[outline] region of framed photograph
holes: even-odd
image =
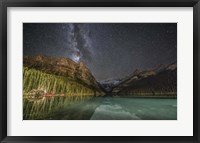
[[[199,26],[200,4],[198,0],[179,0],[169,1],[148,0],[105,1],[101,0],[96,2],[88,0],[81,1],[77,0],[65,0],[61,1],[51,0],[32,0],[28,1],[18,0],[1,1],[1,51],[1,63],[0,110],[1,142],[110,142],[114,141],[123,142],[172,142],[199,143],[199,106],[200,102],[198,86],[199,78]]]

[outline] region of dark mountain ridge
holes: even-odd
[[[173,64],[165,65],[161,65],[153,69],[143,71],[135,70],[131,76],[125,80],[115,87],[113,87],[112,94],[115,95],[120,95],[124,94],[131,95],[161,95],[176,95],[177,89],[177,64],[175,63],[171,63]]]

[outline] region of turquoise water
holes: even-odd
[[[161,98],[147,98],[125,97],[95,97],[88,101],[83,102],[74,104],[75,105],[67,106],[64,109],[49,116],[47,119],[66,120],[176,120],[177,118],[177,99]]]

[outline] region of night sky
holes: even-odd
[[[57,57],[66,57],[71,59],[78,63],[79,62],[85,63],[97,80],[101,81],[109,79],[117,79],[129,75],[137,69],[143,70],[151,68],[161,64],[169,64],[177,61],[177,23],[81,23],[83,24],[77,23],[73,24],[69,23],[23,23],[23,51],[24,55],[36,55],[40,54]]]

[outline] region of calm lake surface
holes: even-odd
[[[78,103],[72,104],[74,105],[67,106],[62,110],[56,112],[52,114],[48,117],[45,119],[58,120],[176,120],[177,118],[177,99],[164,98],[160,98],[152,97],[154,98],[147,97],[149,98],[135,97],[94,97],[92,99]]]

